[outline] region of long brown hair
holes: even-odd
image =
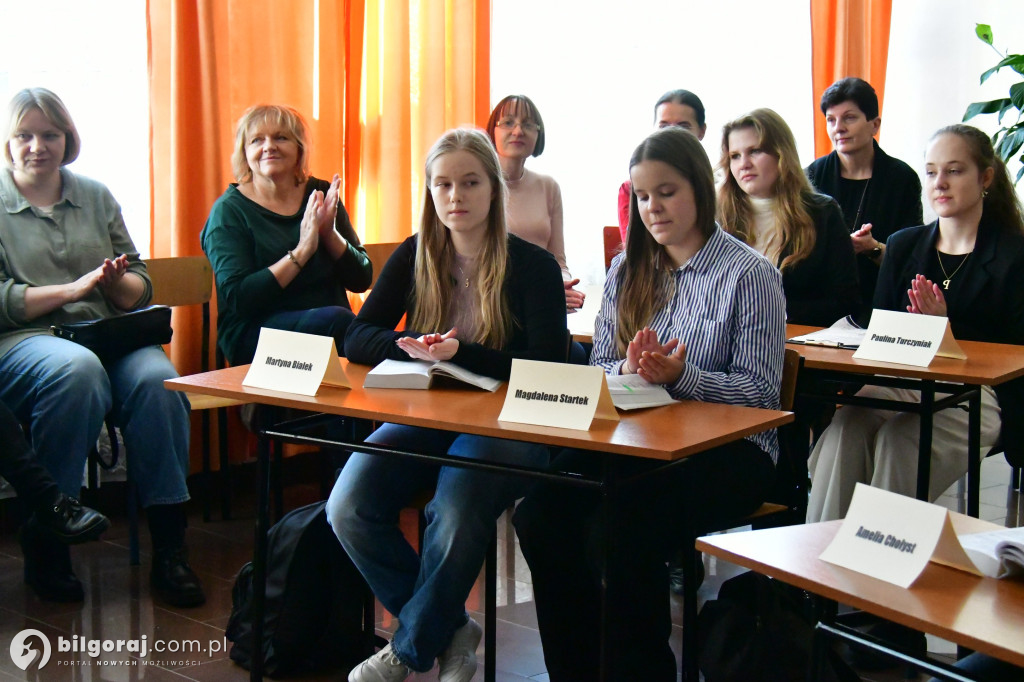
[[[619,354],[624,357],[629,343],[637,332],[650,322],[667,301],[672,280],[670,273],[674,266],[664,247],[658,244],[642,222],[635,193],[631,193],[629,226],[624,259],[618,271],[618,282],[615,338]],[[674,168],[692,187],[696,206],[696,227],[707,239],[715,232],[715,193],[712,167],[705,151],[694,133],[673,126],[655,131],[636,148],[630,160],[630,169],[644,161],[660,161]]]
[[[815,224],[807,208],[807,202],[814,193],[800,165],[794,137],[786,122],[772,109],[759,108],[728,123],[723,128],[720,167],[723,171],[725,179],[718,192],[718,220],[724,230],[751,246],[755,241],[753,215],[749,197],[739,186],[730,169],[729,136],[734,131],[746,128],[753,129],[757,135],[759,148],[778,160],[779,176],[773,188],[775,203],[774,219],[776,234],[781,253],[787,254],[778,265],[783,272],[809,256],[815,246],[816,234]]]
[[[940,129],[931,136],[931,142],[945,134],[956,135],[965,142],[980,175],[988,168],[993,168],[994,173],[992,182],[983,198],[983,220],[1011,232],[1024,233],[1024,220],[1021,203],[1017,196],[1004,162],[995,152],[989,137],[983,132],[975,127],[963,124],[953,124]]]
[[[469,152],[481,161],[492,188],[492,197],[488,215],[487,236],[480,251],[475,285],[481,324],[476,337],[470,340],[492,348],[503,348],[511,337],[513,321],[505,296],[504,283],[508,260],[508,236],[505,218],[506,190],[496,152],[486,134],[479,130],[461,128],[447,131],[433,146],[426,157],[424,201],[415,260],[415,286],[410,327],[427,332],[443,332],[450,315],[456,282],[454,275],[455,249],[449,232],[437,214],[430,191],[433,163],[442,155],[461,150]]]

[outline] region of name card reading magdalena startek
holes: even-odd
[[[505,401],[498,419],[504,421],[581,430],[588,430],[594,419],[619,420],[610,395],[603,370],[599,367],[515,359],[513,362]]]
[[[852,355],[856,359],[872,360],[927,367],[935,356],[963,359],[967,357],[954,339],[949,325],[948,318],[922,314],[904,313],[886,310],[875,309],[859,349]]]
[[[315,395],[322,384],[347,388],[351,385],[341,365],[334,339],[330,337],[266,328],[262,328],[253,361],[242,383],[247,386],[311,396]]]
[[[966,553],[957,538],[948,509],[864,484],[858,483],[847,515],[835,537],[821,555],[820,559],[905,588],[916,580],[931,560],[978,575],[982,575]]]

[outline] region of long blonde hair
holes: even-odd
[[[638,331],[650,324],[656,314],[667,302],[672,280],[670,274],[674,267],[664,247],[657,242],[642,222],[635,193],[631,192],[629,225],[624,259],[618,272],[618,283],[615,336],[618,352],[624,358],[629,343]],[[630,161],[630,169],[643,161],[661,161],[676,170],[692,187],[696,209],[696,227],[706,239],[715,232],[715,193],[712,167],[706,153],[696,136],[689,131],[673,126],[658,130],[647,137],[634,151]]]
[[[496,152],[487,135],[480,130],[461,128],[447,131],[429,150],[425,164],[425,187],[422,216],[415,259],[415,288],[411,309],[410,328],[430,332],[443,332],[452,312],[451,308],[456,284],[454,274],[455,250],[449,231],[441,221],[436,211],[431,193],[432,165],[440,156],[457,151],[467,151],[481,161],[492,188],[492,197],[489,209],[486,238],[478,255],[479,263],[475,277],[475,290],[480,314],[480,324],[476,337],[468,340],[493,348],[503,348],[511,337],[514,322],[507,304],[504,285],[508,262],[508,236],[505,218],[506,190]]]
[[[749,196],[739,186],[730,169],[729,146],[729,135],[736,130],[747,128],[753,129],[757,135],[760,149],[778,159],[779,174],[773,190],[775,200],[774,219],[776,238],[782,254],[786,254],[778,265],[783,272],[809,256],[815,245],[816,231],[814,222],[807,208],[807,202],[814,193],[800,165],[794,137],[786,122],[772,109],[759,108],[730,122],[723,127],[720,166],[726,179],[718,191],[718,220],[724,230],[751,246],[755,243],[753,215]]]

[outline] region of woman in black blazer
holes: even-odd
[[[844,316],[858,312],[860,304],[856,257],[838,205],[830,197],[814,192],[800,166],[793,134],[783,119],[771,109],[757,109],[725,125],[723,129],[721,167],[727,174],[718,194],[718,219],[723,229],[765,255],[782,272],[788,323],[828,326]]]
[[[955,125],[941,129],[931,138],[926,154],[926,193],[938,218],[935,223],[901,230],[889,237],[875,295],[875,308],[949,317],[955,338],[1024,345],[1024,218],[1005,167],[985,134],[971,126]],[[918,415],[847,406],[837,412],[836,417],[817,443],[808,463],[813,477],[807,521],[827,520],[844,517],[857,481],[911,496],[915,494],[917,459],[906,454],[918,451]],[[934,415],[930,494],[933,500],[966,472],[967,412],[949,408]],[[981,443],[983,450],[995,444],[1000,432],[1000,407],[1004,432],[1004,444],[1011,448],[1020,444],[1019,426],[1024,415],[1023,385],[1020,380],[982,391]],[[916,399],[917,392],[880,387],[867,387],[859,395]]]

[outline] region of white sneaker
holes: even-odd
[[[449,646],[438,658],[439,666],[439,682],[470,682],[476,672],[477,666],[476,650],[482,637],[482,627],[470,617],[466,624],[456,630]]]
[[[393,652],[390,642],[378,652],[361,663],[349,673],[348,682],[402,682],[412,675],[413,670],[401,662]]]

